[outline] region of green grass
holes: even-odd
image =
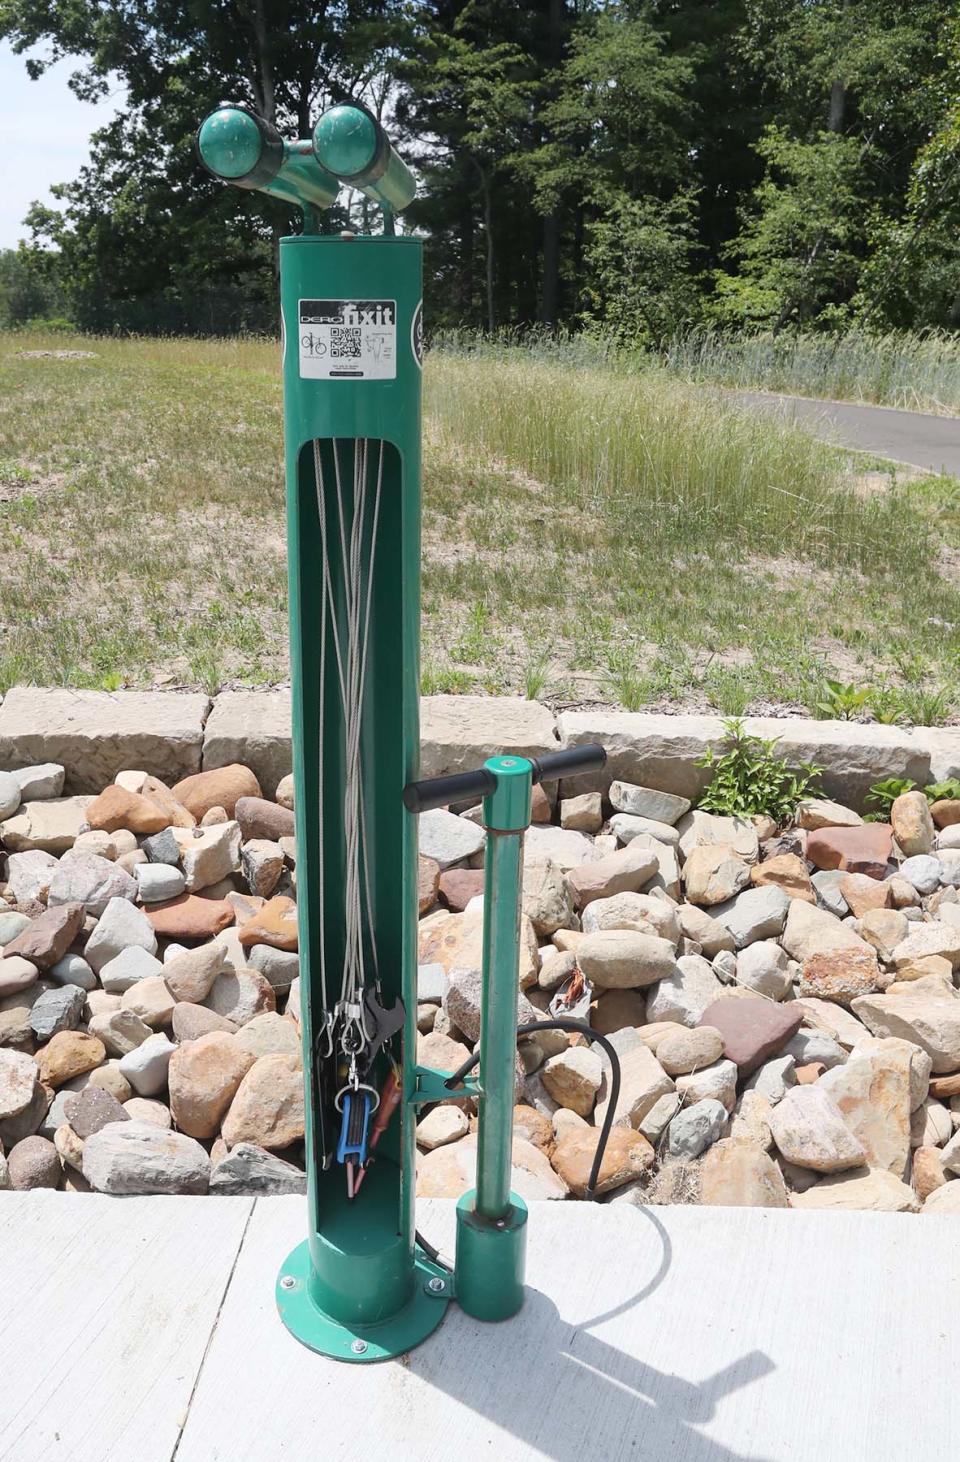
[[[943,479],[882,477],[880,490],[863,491],[863,466],[788,425],[773,423],[668,376],[538,342],[535,349],[501,346],[431,353],[425,373],[423,683],[425,691],[507,691],[562,703],[600,702],[638,708],[712,707],[725,714],[816,705],[825,678],[871,686],[885,715],[949,721],[960,702],[960,485]],[[287,674],[280,386],[275,342],[69,340],[69,347],[96,350],[94,360],[24,359],[19,350],[63,347],[63,339],[5,335],[0,349],[0,689],[18,682],[96,686],[183,685],[206,689],[282,682]]]
[[[960,339],[954,334],[934,332],[921,336],[907,332],[872,333],[855,330],[842,334],[729,334],[720,331],[698,330],[673,340],[663,354],[666,366],[687,380],[715,382],[725,386],[783,392],[818,398],[869,402],[937,414],[960,415]]]

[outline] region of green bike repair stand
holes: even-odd
[[[342,105],[321,116],[311,140],[285,142],[269,124],[243,108],[221,107],[203,122],[196,141],[201,162],[218,178],[301,204],[305,232],[281,240],[280,253],[301,1010],[305,1082],[309,1237],[290,1254],[276,1283],[281,1320],[298,1340],[321,1354],[353,1362],[377,1361],[407,1352],[436,1329],[454,1295],[468,1315],[487,1320],[508,1319],[522,1304],[527,1211],[510,1191],[523,836],[530,819],[532,782],[545,768],[521,757],[495,757],[478,771],[418,784],[421,419],[421,243],[394,235],[393,216],[413,199],[415,183],[378,124],[363,108]],[[451,1074],[417,1065],[417,822],[410,812],[481,797],[488,836],[485,882],[480,1067],[452,1090],[444,1084]],[[347,1198],[343,1164],[332,1162],[330,1076],[342,1079],[333,1050],[325,971],[345,970],[349,931],[347,887],[350,836],[364,858],[363,943],[373,955],[383,1007],[403,1000],[403,1025],[385,1049],[401,1071],[400,1102],[354,1199]],[[458,1202],[455,1272],[428,1255],[415,1232],[416,1120],[418,1109],[452,1097],[478,1100],[477,1187]],[[383,235],[320,234],[317,210],[333,203],[341,182],[357,188],[383,210]],[[324,646],[345,632],[352,607],[369,626],[351,708],[360,715],[350,739],[340,652],[324,655]],[[359,765],[360,818],[351,813],[347,786]],[[584,749],[547,758],[573,775]],[[376,460],[376,491],[366,492],[370,446]]]

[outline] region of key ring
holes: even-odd
[[[373,1086],[362,1082],[354,1086],[348,1084],[342,1087],[337,1093],[334,1100],[334,1106],[338,1113],[342,1113],[343,1107],[343,1098],[348,1094],[363,1091],[370,1093],[375,1101],[371,1109],[371,1115],[376,1111],[380,1103],[380,1094]]]

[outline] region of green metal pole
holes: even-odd
[[[458,1200],[457,1219],[456,1292],[461,1307],[475,1318],[489,1320],[509,1319],[522,1305],[527,1210],[521,1199],[510,1191],[514,1104],[523,839],[531,818],[532,766],[526,758],[505,756],[489,759],[484,767],[496,777],[496,787],[484,801],[484,822],[487,829],[480,1053],[480,1088],[476,1189]]]

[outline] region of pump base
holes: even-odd
[[[311,1261],[308,1241],[304,1241],[291,1252],[283,1266],[276,1285],[276,1300],[281,1320],[291,1334],[309,1349],[334,1359],[355,1363],[368,1363],[392,1359],[412,1349],[426,1339],[441,1323],[453,1292],[453,1277],[418,1252],[415,1258],[415,1286],[408,1304],[388,1319],[374,1325],[348,1328],[314,1305],[308,1290]],[[430,1281],[442,1280],[444,1288],[436,1292],[429,1289]]]
[[[518,1194],[511,1192],[509,1206],[503,1217],[495,1221],[486,1218],[476,1212],[476,1191],[471,1189],[458,1200],[456,1212],[457,1226],[456,1257],[456,1298],[461,1308],[473,1318],[485,1321],[500,1321],[512,1317],[522,1306],[524,1295],[527,1207]]]

